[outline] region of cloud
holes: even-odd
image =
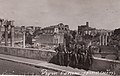
[[[98,0],[0,0],[0,16],[3,18],[14,19],[17,26],[18,25],[40,25],[41,27],[46,26],[57,24],[61,22],[66,23],[64,24],[69,24],[72,29],[77,29],[77,26],[83,24],[87,21],[89,21],[91,27],[102,28],[109,29],[113,29],[117,27],[119,27],[120,21],[119,17],[120,9],[120,1],[116,0],[113,3],[113,0],[102,0],[104,1]]]

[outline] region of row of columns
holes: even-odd
[[[9,45],[8,40],[9,42],[8,38],[9,39],[8,37],[9,33],[8,34],[9,30],[11,34],[9,35],[11,35],[10,38],[10,46],[14,47],[14,32],[15,34],[14,27],[14,21],[13,20],[9,21],[8,20],[0,19],[0,34],[1,32],[0,36],[1,34],[0,38],[2,36],[2,32],[1,28],[4,27],[4,33],[5,37],[4,38],[5,42],[5,46],[8,46]],[[22,41],[23,45],[22,47],[25,48],[25,39],[26,27],[25,26],[21,26],[21,30],[23,35],[22,37],[23,43]],[[1,43],[1,38],[0,40],[0,45]]]
[[[108,35],[100,35],[100,45],[108,45]]]
[[[5,46],[8,46],[8,31],[10,30],[11,35],[10,33],[11,36],[10,37],[10,44],[13,48],[14,46],[14,23],[13,25],[14,21],[13,20],[11,21],[6,20],[2,19],[0,19],[0,31],[1,33],[1,28],[4,27],[5,31],[4,29],[5,37]],[[9,28],[10,28],[10,29],[9,30]]]

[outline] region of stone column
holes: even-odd
[[[25,30],[23,33],[23,48],[25,48]]]
[[[102,36],[100,34],[100,47],[102,44]]]
[[[105,42],[106,40],[105,45],[107,45],[108,39],[108,34],[106,34]]]
[[[1,33],[2,21],[0,18],[0,33]]]
[[[10,30],[11,34],[10,43],[11,41],[11,46],[14,47],[14,28],[13,21],[11,21],[11,26]]]
[[[9,25],[4,25],[5,29],[5,46],[8,46],[8,29]]]
[[[2,24],[3,26],[4,19],[0,19],[0,31],[1,33]]]
[[[23,46],[21,47],[25,48],[25,26],[23,26],[22,25],[21,30],[23,34],[23,40],[22,38],[23,42]]]
[[[3,22],[1,18],[0,21],[0,45],[1,43],[2,37],[1,39],[2,34],[1,30],[2,26],[2,22]]]
[[[104,34],[103,37],[102,42],[104,46],[105,41],[104,43]]]

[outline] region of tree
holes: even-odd
[[[120,35],[120,28],[116,29],[114,31],[114,35]]]
[[[28,32],[26,32],[25,37],[25,43],[28,44],[32,45],[32,35]]]
[[[41,29],[38,29],[34,31],[33,34],[34,37],[38,35],[40,30]]]
[[[111,36],[111,39],[109,43],[109,45],[111,45],[116,46],[120,51],[120,28],[117,29],[116,28]]]

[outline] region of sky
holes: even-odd
[[[86,23],[87,22],[89,22],[90,25],[88,26],[100,29],[107,29],[112,30],[118,28],[120,28],[120,0],[0,0],[0,18],[11,20],[14,20],[15,22],[15,26],[32,25],[37,26],[44,27],[52,25],[56,25],[57,24],[62,23],[66,24],[70,26],[70,29],[77,29],[78,27],[78,25],[82,25]]]

